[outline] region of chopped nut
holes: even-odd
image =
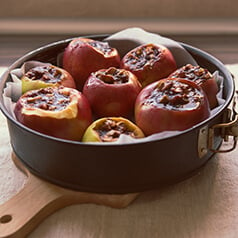
[[[41,80],[48,83],[55,83],[59,82],[62,78],[62,73],[55,67],[51,65],[47,65],[43,66],[38,66],[31,69],[25,74],[26,77],[32,80]]]
[[[190,64],[187,64],[174,72],[170,77],[175,78],[182,78],[190,80],[196,82],[197,84],[201,84],[205,81],[211,78],[212,76],[210,72],[206,69],[199,66],[194,66]]]
[[[112,52],[113,48],[109,46],[108,42],[104,42],[98,41],[94,40],[96,41],[92,41],[88,42],[89,46],[90,44],[91,46],[96,48],[101,51],[106,55],[108,55]]]
[[[123,134],[130,135],[130,136],[135,137],[134,133],[130,130],[124,122],[118,121],[118,122],[111,119],[107,119],[101,124],[100,124],[98,128],[95,128],[95,129],[98,133],[101,139],[101,141],[106,142],[114,141],[118,139],[122,133]]]
[[[171,79],[167,80],[159,81],[158,86],[155,90],[153,90],[151,94],[144,103],[147,104],[154,105],[160,107],[160,106],[165,107],[177,109],[179,108],[194,107],[196,106],[199,101],[200,103],[203,97],[204,97],[202,93],[197,89],[193,87],[188,84],[186,84],[177,80],[172,80]]]
[[[70,102],[70,92],[65,90],[66,91],[61,90],[57,88],[43,88],[38,90],[30,91],[26,93],[22,100],[25,106],[28,107],[40,108],[40,109],[52,111],[59,110],[63,110]]]
[[[126,70],[114,68],[115,67],[110,67],[109,69],[104,71],[105,70],[98,71],[95,75],[95,77],[99,78],[101,80],[106,83],[111,84],[120,84],[127,83],[129,80],[129,76]]]
[[[154,45],[152,44],[146,44],[148,45],[143,45],[135,50],[136,51],[131,51],[131,53],[129,54],[127,59],[125,63],[130,65],[134,67],[131,68],[138,69],[145,67],[152,67],[155,62],[159,60],[162,54],[162,51]]]

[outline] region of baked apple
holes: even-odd
[[[96,117],[116,116],[129,117],[133,115],[134,108],[134,104],[137,96],[141,90],[142,87],[136,76],[129,71],[122,69],[118,69],[114,67],[111,67],[107,69],[102,69],[92,73],[86,82],[83,89],[83,93],[88,99],[92,109]]]
[[[47,87],[56,86],[60,86],[60,85],[71,88],[76,88],[75,82],[72,76],[65,70],[59,67],[53,65],[47,64],[45,65],[37,66],[32,68],[25,73],[21,78],[22,84],[22,93],[24,93],[30,90],[38,89]]]
[[[177,69],[176,62],[172,54],[168,48],[162,45],[154,44],[147,44],[141,45],[128,52],[122,59],[121,64],[121,68],[129,70],[136,75],[138,79],[141,83],[143,87],[153,82],[166,77]]]
[[[135,106],[135,123],[141,128],[145,135],[149,135],[164,131],[181,131],[187,129],[208,118],[210,114],[210,110],[207,98],[200,86],[193,82],[185,79],[162,79],[149,85],[141,91],[137,98]]]
[[[100,69],[112,67],[119,67],[120,63],[120,57],[118,51],[114,48],[110,47],[108,43],[85,38],[77,38],[72,40],[66,48],[64,52],[63,59],[63,68],[65,69],[72,75],[76,82],[77,87],[80,91],[82,89],[85,82],[91,73],[96,71]]]
[[[77,90],[61,86],[59,87],[51,87],[28,91],[20,97],[15,106],[14,112],[18,121],[24,125],[32,129],[45,134],[56,137],[71,140],[80,140],[87,127],[92,123],[92,115],[90,106],[85,96]]]
[[[171,78],[182,78],[187,79],[193,81],[202,87],[207,96],[209,103],[211,109],[217,106],[218,102],[217,101],[216,94],[218,93],[219,89],[216,80],[208,70],[199,66],[194,66],[190,64],[188,64],[178,69],[169,76]]]
[[[92,123],[86,130],[82,140],[84,142],[113,142],[118,140],[121,134],[126,135],[127,135],[133,138],[142,138],[145,136],[144,135],[140,128],[129,120],[122,117],[106,117],[97,120]]]

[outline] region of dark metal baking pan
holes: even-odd
[[[224,86],[223,95],[225,102],[219,110],[213,116],[191,128],[184,131],[176,135],[144,142],[121,144],[109,144],[101,145],[84,143],[64,140],[52,137],[39,133],[24,126],[14,119],[8,112],[3,102],[3,98],[2,94],[7,82],[11,80],[9,73],[12,69],[20,67],[25,61],[36,60],[56,64],[56,57],[67,46],[71,39],[56,42],[37,49],[22,57],[10,66],[7,72],[4,73],[0,82],[0,107],[7,119],[11,141],[12,148],[14,152],[24,165],[33,173],[40,177],[58,185],[68,188],[83,191],[106,193],[123,193],[144,191],[180,181],[190,176],[203,166],[214,155],[214,151],[218,150],[223,140],[220,130],[216,130],[212,139],[213,143],[211,148],[207,146],[209,129],[215,125],[224,122],[224,116],[226,115],[228,106],[232,100],[234,92],[234,82],[231,75],[223,64],[217,59],[201,50],[186,44],[180,44],[192,55],[199,65],[213,71],[218,70],[220,74],[224,79]],[[105,36],[89,36],[94,39],[102,40]]]

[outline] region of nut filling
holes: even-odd
[[[54,67],[53,67],[49,65],[47,66],[41,66],[35,67],[29,70],[25,75],[28,78],[32,80],[39,80],[43,81],[47,83],[56,83],[60,81],[61,81],[62,77],[62,73]]]
[[[106,55],[111,55],[109,54],[113,51],[113,47],[112,49],[107,42],[95,41],[91,41],[93,42],[88,42],[88,44],[102,52]]]
[[[128,56],[128,57],[125,62],[126,64],[130,64],[130,67],[133,69],[138,69],[142,68],[146,66],[148,67],[152,67],[155,62],[160,60],[161,56],[162,58],[162,53],[161,49],[152,44],[148,44],[150,45],[145,45],[140,47],[133,51]]]
[[[94,128],[97,132],[102,142],[109,142],[116,141],[122,133],[123,134],[128,135],[135,138],[136,137],[133,131],[130,130],[124,122],[117,122],[110,119],[107,119],[101,124]]]
[[[175,71],[171,76],[173,78],[181,78],[188,79],[188,80],[196,82],[197,84],[201,84],[205,81],[211,78],[212,76],[210,72],[206,69],[202,68],[199,66],[193,66],[190,64],[188,64]]]
[[[98,71],[95,76],[104,82],[108,84],[120,84],[127,83],[129,81],[128,77],[129,77],[128,73],[125,70],[121,69],[117,69],[113,67],[110,67],[110,68],[104,71]]]
[[[200,106],[202,99],[203,101],[204,95],[199,90],[187,84],[174,80],[168,80],[163,82],[159,82],[157,88],[155,88],[145,102],[145,104],[153,105],[157,107],[165,108],[171,110],[191,110],[196,108]]]
[[[60,111],[64,109],[69,105],[70,101],[70,92],[61,90],[56,88],[42,88],[44,89],[30,91],[22,98],[24,106],[27,108],[37,108],[45,110],[54,111]]]

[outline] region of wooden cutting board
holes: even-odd
[[[126,207],[136,199],[139,194],[138,193],[124,194],[104,194],[84,192],[69,190],[45,181],[29,172],[19,160],[13,152],[12,158],[17,167],[27,175],[27,182],[21,191],[5,203],[0,206],[0,238],[7,237],[24,237],[28,234],[44,219],[55,211],[70,205],[75,204],[91,203],[108,206],[115,208],[122,208]]]

